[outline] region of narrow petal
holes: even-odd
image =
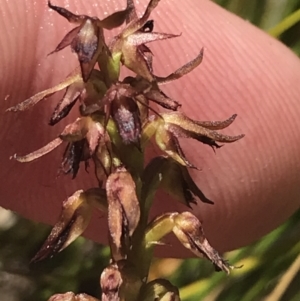
[[[145,61],[150,72],[152,73],[153,71],[153,55],[151,51],[147,46],[142,44],[142,45],[139,46],[139,50],[143,55]]]
[[[82,79],[80,73],[78,73],[78,69],[74,70],[70,76],[69,76],[63,81],[57,85],[53,87],[38,93],[37,94],[14,106],[6,110],[7,111],[15,111],[13,112],[19,111],[23,111],[29,109],[40,101],[49,96],[73,84],[82,81]]]
[[[208,129],[198,124],[198,123],[184,115],[183,113],[179,112],[169,112],[171,113],[162,114],[164,120],[167,125],[167,129],[173,133],[176,137],[180,137],[184,138],[188,137],[201,140],[204,136],[215,141],[227,143],[234,142],[244,137],[244,135],[231,136],[222,134],[216,131]],[[232,122],[230,119],[224,123],[230,125]],[[222,128],[222,121],[221,126]]]
[[[142,202],[147,210],[151,207],[152,201],[158,188],[164,190],[176,200],[184,204],[189,207],[193,204],[197,204],[195,197],[199,198],[202,202],[212,204],[214,203],[207,198],[194,182],[188,172],[187,168],[177,163],[177,162],[170,158],[162,156],[159,156],[154,158],[149,162],[144,171],[142,177],[142,183],[143,183],[141,196]]]
[[[207,198],[194,182],[190,176],[186,167],[179,164],[172,160],[172,159],[168,158],[164,167],[162,171],[162,182],[161,184],[163,189],[175,199],[191,208],[191,204],[197,204],[195,197],[198,197],[201,201],[209,204],[213,204],[213,202]]]
[[[70,86],[65,93],[64,97],[60,101],[55,108],[49,121],[49,125],[54,125],[67,116],[79,98],[81,94],[82,91],[81,84],[79,89],[77,88],[77,84],[74,85],[76,86]]]
[[[110,30],[117,27],[121,26],[125,21],[129,13],[129,11],[127,7],[125,10],[119,11],[112,14],[99,22],[100,26],[105,29]]]
[[[111,144],[109,140],[108,134],[106,132],[104,139],[101,139],[94,155],[93,154],[93,159],[95,166],[95,174],[97,178],[99,185],[99,187],[102,187],[102,185],[109,175],[111,173],[112,169],[113,154],[112,153]]]
[[[213,130],[206,129],[202,127],[193,128],[193,127],[186,129],[179,126],[168,125],[167,127],[169,131],[171,131],[176,137],[181,138],[192,138],[200,141],[207,144],[211,144],[209,140],[226,143],[231,143],[236,141],[239,140],[245,136],[246,135],[242,134],[235,136],[225,135]],[[218,147],[220,146],[216,145],[214,146]],[[204,139],[207,138],[209,139]]]
[[[143,94],[137,95],[139,96],[134,97],[134,99],[136,102],[137,103],[140,114],[140,116],[141,124],[144,124],[144,121],[145,123],[149,115],[149,101]]]
[[[62,139],[58,138],[57,138],[55,139],[43,147],[31,153],[24,156],[17,156],[16,154],[11,157],[12,160],[12,158],[18,161],[23,163],[26,162],[30,162],[39,158],[47,154],[59,146],[63,141]]]
[[[74,14],[66,9],[64,8],[52,5],[50,1],[48,1],[48,7],[52,9],[65,18],[71,23],[80,24],[85,17],[86,19],[86,17],[82,15],[78,15]]]
[[[126,39],[126,43],[136,46],[148,43],[155,41],[168,39],[178,37],[181,35],[169,34],[164,33],[148,32],[137,32],[133,34],[132,34]]]
[[[139,19],[130,23],[129,24],[124,30],[122,34],[123,37],[128,37],[128,36],[142,28],[144,25],[148,20],[152,11],[153,11],[158,4],[160,0],[151,0],[148,5],[145,11],[143,16]]]
[[[193,193],[193,195],[194,195],[199,198],[202,202],[210,204],[214,204],[214,202],[207,198],[204,194],[196,184],[193,180],[188,171],[184,166],[180,166],[181,172],[183,177],[186,184],[187,189]]]
[[[161,188],[164,190],[176,200],[190,207],[190,203],[194,203],[194,198],[190,192],[186,191],[183,177],[180,171],[179,166],[174,160],[161,156],[159,156],[154,158],[149,162],[144,171],[142,177],[142,183],[143,183],[141,196],[142,204],[144,204],[146,212],[150,209],[152,202],[157,190]]]
[[[68,46],[70,46],[73,40],[77,35],[80,30],[81,27],[79,26],[77,26],[68,33],[67,34],[63,39],[58,45],[55,50],[54,50],[47,55],[50,55],[63,49]]]
[[[138,18],[135,7],[134,2],[133,0],[127,0],[127,6],[128,14],[126,18],[126,24],[130,23],[130,22],[135,20],[138,19]]]
[[[233,115],[227,119],[223,121],[193,121],[197,124],[208,129],[213,130],[219,130],[223,129],[227,127],[233,123],[237,116],[237,114],[235,114]]]
[[[180,106],[181,108],[181,104],[180,104],[176,101],[170,98],[161,91],[155,90],[153,89],[148,92],[144,94],[148,99],[154,102],[167,109],[176,111]]]
[[[198,66],[200,65],[203,59],[203,57],[204,49],[202,48],[198,56],[194,59],[175,71],[176,72],[174,72],[166,77],[156,77],[158,84],[164,84],[175,80],[180,78],[185,75],[189,73],[193,70]]]

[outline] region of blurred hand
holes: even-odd
[[[210,148],[190,140],[181,141],[190,161],[203,171],[191,172],[196,182],[206,195],[215,202],[213,206],[201,203],[193,209],[203,222],[208,239],[217,250],[225,251],[249,244],[276,227],[288,218],[300,206],[300,162],[299,158],[300,138],[300,108],[299,104],[300,86],[300,61],[288,48],[253,26],[219,7],[210,1],[202,0],[171,1],[163,0],[151,16],[155,21],[155,31],[182,33],[182,37],[172,40],[157,42],[150,46],[155,56],[154,70],[157,75],[167,75],[197,55],[200,48],[205,47],[203,64],[194,71],[177,82],[163,87],[164,92],[184,105],[182,109],[192,118],[200,120],[223,120],[237,112],[238,118],[225,133],[232,134],[245,133],[246,137],[235,143],[225,146],[213,153]],[[75,108],[70,116],[55,127],[48,126],[48,120],[59,98],[55,96],[44,101],[28,111],[19,113],[4,113],[7,108],[20,102],[32,95],[58,83],[77,66],[76,57],[67,49],[48,57],[46,55],[53,50],[72,26],[63,18],[47,7],[46,1],[24,1],[12,0],[2,2],[0,24],[1,31],[0,82],[0,130],[0,205],[35,221],[54,224],[59,215],[62,201],[76,190],[94,186],[94,176],[92,168],[89,175],[82,170],[79,177],[74,180],[62,176],[57,179],[56,175],[63,150],[56,151],[32,163],[22,164],[8,159],[15,153],[23,155],[42,146],[57,136],[65,125],[72,120],[77,112]],[[95,15],[100,18],[125,7],[125,1],[93,1],[100,4],[90,4],[83,0],[72,1],[53,0],[53,4],[67,8],[74,12]],[[87,237],[102,242],[107,238],[106,219],[100,214],[96,214],[86,233]],[[153,212],[183,210],[182,206],[160,194],[160,200]],[[168,248],[165,254],[176,256],[188,255],[179,248]],[[138,9],[141,13],[149,0],[143,0]]]

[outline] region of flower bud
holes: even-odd
[[[106,187],[108,206],[108,219],[109,231],[113,242],[116,247],[118,253],[123,254],[129,247],[131,237],[138,224],[140,217],[140,211],[139,202],[136,193],[136,186],[129,172],[123,167],[119,167],[115,172],[110,174],[106,183]]]
[[[134,266],[130,264],[127,260],[121,260],[109,265],[102,273],[100,279],[100,283],[102,290],[102,301],[129,300],[141,300],[137,298],[143,283],[138,275],[137,271]]]
[[[60,294],[56,294],[49,298],[48,301],[99,301],[99,300],[93,297],[86,294],[78,294],[76,295],[72,292],[66,292],[68,293]]]
[[[104,301],[120,301],[119,295],[119,291],[122,284],[123,283],[122,276],[118,268],[117,264],[112,264],[103,270],[103,271],[100,278],[100,284],[102,291],[102,296],[101,300]]]

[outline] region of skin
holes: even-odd
[[[249,244],[278,226],[300,207],[300,163],[299,158],[300,136],[299,125],[300,65],[299,60],[288,48],[255,27],[219,7],[209,0],[191,0],[181,1],[179,10],[171,0],[165,0],[160,3],[151,16],[155,21],[155,31],[182,33],[180,38],[150,44],[155,56],[154,70],[157,75],[165,76],[196,56],[201,47],[205,48],[204,61],[195,71],[176,82],[162,87],[165,93],[183,104],[182,110],[192,118],[200,120],[223,120],[237,112],[238,118],[225,132],[229,134],[245,133],[246,137],[236,143],[225,145],[214,154],[209,147],[189,140],[181,141],[189,160],[202,170],[191,172],[196,182],[206,195],[216,203],[212,206],[200,203],[192,211],[203,221],[206,234],[212,245],[219,251],[231,250]],[[46,6],[46,1],[23,1],[13,0],[2,3],[0,14],[1,41],[0,72],[0,129],[0,179],[0,205],[35,221],[53,224],[59,216],[62,200],[79,189],[93,186],[93,172],[89,175],[82,170],[79,177],[72,181],[69,177],[56,178],[57,169],[60,163],[62,148],[32,163],[22,164],[8,159],[14,153],[25,154],[42,146],[55,137],[67,123],[74,119],[77,112],[75,108],[69,117],[54,127],[47,126],[48,121],[59,96],[49,98],[28,111],[19,113],[5,113],[5,109],[18,103],[36,93],[56,84],[72,71],[77,64],[76,57],[67,49],[48,57],[46,55],[55,48],[62,38],[73,26]],[[85,1],[68,1],[56,0],[53,4],[68,8],[74,12],[96,15],[101,18],[117,9],[124,8],[125,1],[101,1],[93,7]],[[105,241],[107,234],[105,226],[106,220],[102,213],[96,213],[91,224],[86,232],[86,236],[100,242]],[[152,215],[165,211],[187,210],[183,207],[160,193]],[[183,249],[166,247],[163,254],[169,256],[190,256]],[[143,11],[143,7],[139,6],[139,12]],[[141,4],[146,5],[147,1],[143,0]]]

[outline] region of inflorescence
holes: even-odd
[[[49,1],[48,6],[76,26],[63,39],[52,53],[58,52],[69,45],[77,56],[80,66],[58,85],[37,94],[17,105],[7,111],[24,111],[56,92],[65,89],[65,93],[50,117],[49,124],[54,125],[67,116],[76,102],[80,104],[77,120],[67,125],[57,138],[38,150],[24,156],[12,156],[19,162],[30,162],[50,152],[61,144],[66,144],[65,150],[60,168],[61,173],[70,174],[75,178],[82,162],[87,166],[89,162],[93,162],[98,185],[87,190],[79,190],[63,202],[61,216],[33,261],[38,261],[52,256],[62,250],[83,233],[89,223],[93,209],[98,209],[107,214],[111,255],[111,263],[101,274],[100,283],[102,291],[101,300],[166,300],[179,300],[178,289],[162,278],[147,283],[147,277],[155,245],[159,244],[164,236],[172,231],[184,246],[197,256],[209,259],[217,269],[228,273],[232,267],[210,246],[204,234],[201,223],[190,211],[182,212],[167,212],[149,222],[148,217],[156,191],[161,188],[178,201],[189,207],[198,200],[209,204],[213,204],[197,186],[189,174],[189,168],[196,168],[185,156],[179,143],[179,138],[192,138],[215,149],[220,147],[218,143],[229,143],[241,139],[244,135],[228,136],[217,131],[227,127],[235,120],[236,114],[223,121],[195,121],[179,111],[181,104],[166,95],[161,89],[161,85],[180,78],[199,66],[203,58],[203,48],[194,59],[166,77],[155,76],[152,66],[153,55],[146,43],[177,37],[179,35],[154,32],[154,21],[149,19],[151,12],[158,4],[160,0],[151,0],[142,16],[138,17],[132,0],[127,0],[126,10],[116,12],[102,20],[85,15],[76,15],[65,9],[54,5]],[[72,300],[83,301],[96,301],[95,297],[69,292],[52,296],[49,300],[62,301]],[[146,161],[144,155],[151,139],[161,151],[161,155]],[[105,40],[104,31],[124,25],[123,29],[108,44]],[[120,66],[130,69],[135,75],[120,79]],[[167,109],[162,112],[155,111],[153,103]]]

